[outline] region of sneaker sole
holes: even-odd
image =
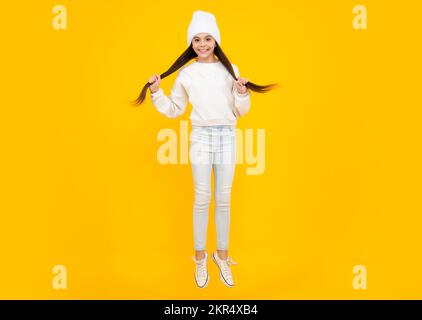
[[[235,286],[233,285],[229,285],[231,284],[227,283],[223,276],[220,268],[218,264],[218,263],[215,258],[214,253],[212,255],[213,260],[217,266],[218,267],[221,281],[228,287],[231,288]]]

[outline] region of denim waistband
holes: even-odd
[[[212,126],[192,126],[192,132],[200,132],[204,133],[217,134],[219,135],[225,132],[231,132],[229,133],[235,132],[235,126],[229,125],[214,125]]]
[[[204,129],[204,130],[213,128],[218,129],[226,128],[230,129],[234,129],[237,127],[234,125],[220,125],[204,126],[200,126],[192,125],[192,129]]]
[[[202,127],[192,127],[191,134],[191,136],[234,136],[235,134],[235,127],[227,126],[206,126]]]

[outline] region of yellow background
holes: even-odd
[[[251,1],[80,1],[25,1],[2,3],[0,24],[2,47],[1,159],[0,298],[74,299],[335,299],[422,298],[421,223],[421,96],[420,4],[415,1]],[[154,109],[149,96],[140,108],[129,106],[151,74],[164,72],[186,48],[186,34],[193,10],[213,11],[221,31],[221,45],[231,62],[239,67],[240,75],[258,84],[280,83],[283,87],[266,94],[252,93],[251,111],[238,121],[238,128],[266,129],[266,168],[263,175],[246,176],[246,164],[237,165],[232,194],[230,254],[239,264],[232,267],[237,287],[229,289],[220,282],[215,265],[209,261],[211,281],[207,288],[199,291],[194,283],[192,211],[193,187],[190,165],[160,165],[156,159],[158,131],[165,128],[179,129],[180,120],[189,120],[191,105],[179,119],[167,119]],[[353,5],[365,4],[368,11],[368,30],[352,29]],[[53,6],[63,3],[68,9],[68,30],[53,30]],[[52,267],[63,264],[68,270],[68,290],[54,290]],[[352,286],[354,265],[366,265],[368,290],[355,290]],[[215,224],[211,204],[207,246],[210,253],[215,249]],[[168,95],[175,78],[175,73],[161,82]]]

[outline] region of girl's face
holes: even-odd
[[[192,40],[192,46],[194,50],[201,59],[206,59],[213,55],[214,49],[216,45],[215,39],[210,35],[206,33],[199,33],[194,36]]]

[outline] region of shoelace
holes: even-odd
[[[237,265],[238,263],[237,262],[233,261],[231,257],[227,257],[229,258],[226,260],[229,265]]]
[[[198,272],[200,277],[206,277],[206,266],[205,259],[201,260],[196,260],[194,256],[192,256],[193,261],[196,263],[198,270]]]
[[[231,257],[229,257],[225,260],[220,259],[220,261],[222,261],[221,265],[222,267],[222,271],[224,275],[226,278],[231,277],[232,277],[230,267],[230,265],[237,265],[238,263],[234,261],[233,260]]]

